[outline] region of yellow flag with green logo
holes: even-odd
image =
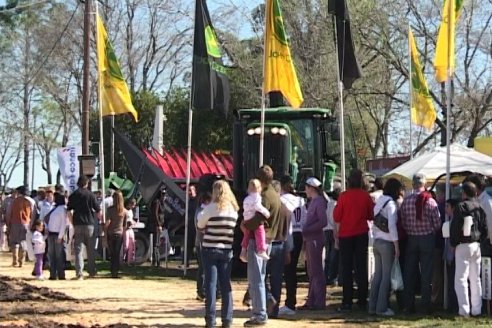
[[[411,119],[414,124],[424,127],[429,130],[433,128],[436,117],[436,112],[429,91],[427,83],[423,74],[419,59],[415,41],[412,31],[409,29],[409,39],[411,63],[412,102],[411,113]]]
[[[442,16],[442,21],[439,30],[436,46],[436,50],[434,63],[436,80],[441,83],[447,81],[448,77],[448,66],[453,73],[455,66],[455,25],[456,21],[459,17],[464,0],[445,0]],[[450,16],[450,12],[455,14]]]
[[[279,4],[279,0],[267,0],[266,32],[265,49],[265,65],[264,88],[264,92],[280,91],[293,108],[299,108],[304,100],[291,55]]]
[[[112,45],[109,39],[101,17],[97,15],[96,27],[97,31],[97,45],[98,71],[101,94],[100,93],[101,108],[103,116],[124,114],[128,113],[132,114],[135,121],[138,121],[138,114],[133,105],[131,100],[131,96],[129,90],[122,73]]]

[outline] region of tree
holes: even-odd
[[[13,173],[15,169],[19,164],[21,160],[22,140],[22,135],[19,130],[9,125],[2,122],[0,125],[0,141],[3,145],[0,149],[0,173],[2,181],[3,186],[6,186],[11,179]]]
[[[104,12],[108,20],[108,33],[112,39],[124,70],[132,93],[139,91],[169,91],[179,81],[191,62],[190,50],[192,26],[192,21],[187,13],[191,12],[190,2],[185,2],[178,0],[126,0],[113,2],[111,7],[105,7]],[[190,58],[187,62],[186,58]]]
[[[442,92],[443,88],[434,81],[432,65],[438,28],[440,22],[441,2],[417,1],[405,0],[403,1],[384,1],[376,6],[370,6],[371,2],[360,2],[358,8],[365,15],[358,28],[362,45],[371,55],[383,58],[393,68],[392,80],[408,79],[407,27],[406,18],[410,16],[410,22],[416,36],[428,82],[430,83],[431,93],[439,111],[444,115],[446,108],[446,102]],[[472,0],[466,2],[457,28],[457,66],[454,85],[455,92],[452,122],[451,140],[465,142],[472,147],[474,138],[482,131],[486,130],[492,117],[489,110],[492,99],[491,89],[492,82],[486,72],[490,72],[491,66],[487,59],[489,50],[485,40],[486,31],[490,29],[492,17],[492,2]],[[418,139],[418,145],[414,150],[414,154],[428,146],[429,142],[440,136],[443,144],[445,129],[444,116],[438,116],[436,130],[428,134],[421,131],[411,136]],[[402,112],[395,116],[393,126],[397,127],[393,137],[407,139],[404,146],[408,148],[408,132],[396,126],[408,120]],[[408,110],[408,93],[401,91],[389,96],[396,102]]]

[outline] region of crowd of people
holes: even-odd
[[[196,218],[197,236],[196,245],[202,255],[199,259],[202,268],[197,284],[197,299],[205,302],[205,327],[216,327],[215,301],[219,294],[223,300],[221,310],[222,327],[230,327],[232,320],[232,295],[230,279],[234,226],[239,223],[244,234],[240,259],[247,264],[248,288],[243,303],[251,308],[251,318],[244,323],[245,327],[265,325],[269,318],[292,315],[299,311],[318,311],[327,308],[327,286],[342,285],[343,299],[338,311],[344,313],[352,312],[355,301],[358,310],[365,311],[371,315],[392,316],[398,311],[404,314],[413,314],[417,309],[426,315],[443,306],[444,288],[448,289],[447,311],[466,317],[482,315],[482,296],[480,270],[481,252],[491,251],[488,225],[492,225],[492,202],[485,189],[485,177],[469,175],[461,185],[461,199],[445,199],[443,186],[438,186],[437,194],[427,190],[426,175],[418,173],[412,177],[412,190],[407,190],[400,180],[391,178],[384,182],[377,178],[371,191],[369,181],[360,170],[353,170],[348,178],[347,190],[342,192],[340,183],[335,182],[330,193],[325,193],[321,182],[313,176],[304,181],[307,202],[296,194],[289,176],[282,177],[278,182],[273,180],[273,172],[269,166],[263,166],[249,183],[248,194],[244,201],[244,219],[238,221],[238,208],[236,198],[225,181],[219,181],[214,184],[212,193],[199,200]],[[297,265],[303,250],[309,283],[307,299],[304,304],[297,306]],[[402,290],[392,290],[392,269],[396,262],[401,271],[403,286]],[[371,246],[374,266],[372,274],[368,272],[368,251]],[[282,282],[285,282],[285,305],[280,307]],[[389,305],[392,291],[396,294],[396,308]],[[448,272],[448,286],[443,286],[443,269]],[[416,306],[415,296],[418,292],[421,296],[420,306]]]
[[[263,166],[249,183],[247,196],[242,203],[243,212],[240,218],[240,207],[227,180],[214,181],[211,192],[202,192],[197,199],[193,225],[196,229],[195,248],[198,262],[197,299],[205,302],[205,327],[216,327],[216,301],[221,298],[221,327],[231,327],[233,319],[233,306],[231,280],[234,236],[238,225],[243,233],[239,258],[246,263],[248,286],[243,302],[251,311],[251,317],[243,325],[247,327],[266,325],[268,319],[292,315],[299,311],[317,311],[327,309],[327,287],[338,284],[343,289],[343,300],[337,310],[342,313],[354,311],[353,306],[372,315],[393,316],[397,310],[408,315],[418,310],[428,314],[442,306],[446,288],[448,311],[465,317],[482,315],[481,255],[492,256],[492,201],[486,190],[486,178],[478,175],[470,175],[461,183],[461,199],[446,199],[443,186],[438,184],[435,192],[428,191],[425,174],[415,174],[412,179],[412,191],[407,190],[401,181],[393,178],[374,181],[372,191],[366,177],[361,170],[353,170],[347,180],[347,190],[343,191],[340,181],[332,184],[330,193],[325,193],[323,183],[314,176],[303,181],[306,200],[295,192],[292,177],[284,176],[278,181],[273,181],[274,173],[269,166]],[[76,279],[84,279],[84,258],[81,245],[85,245],[89,277],[96,275],[95,251],[96,236],[106,235],[111,261],[111,276],[117,279],[121,261],[134,262],[135,247],[133,230],[135,199],[125,201],[121,192],[117,190],[106,200],[88,190],[88,178],[81,176],[78,181],[78,189],[68,197],[61,186],[39,190],[36,196],[31,198],[25,187],[20,187],[2,201],[1,222],[7,228],[0,230],[0,248],[12,251],[12,266],[23,266],[30,245],[35,263],[33,273],[37,279],[44,279],[43,269],[48,261],[49,279],[65,279],[67,227],[72,224]],[[302,305],[297,304],[297,268],[303,251],[309,284],[307,297]],[[151,206],[157,235],[164,225],[162,205],[166,192],[162,192]],[[396,262],[401,267],[403,290],[392,290],[392,272]],[[98,232],[103,210],[106,214],[103,234]],[[396,294],[396,307],[391,307],[390,296],[392,291]],[[368,255],[373,255],[373,272],[369,272]],[[285,299],[281,306],[282,283],[285,282]],[[421,294],[421,305],[416,305],[416,293]],[[449,278],[444,286],[444,270]]]
[[[135,239],[132,227],[134,223],[133,210],[136,204],[135,199],[128,199],[125,203],[121,191],[116,191],[104,200],[100,191],[93,193],[88,189],[89,179],[82,175],[77,182],[78,188],[68,196],[61,184],[53,187],[40,188],[34,193],[29,193],[26,187],[21,186],[12,191],[12,193],[3,199],[1,204],[0,219],[2,226],[0,230],[0,246],[3,251],[12,251],[12,267],[22,267],[27,258],[34,262],[33,275],[39,280],[45,280],[43,270],[49,268],[49,280],[66,280],[65,269],[67,261],[67,251],[73,254],[76,274],[75,279],[84,280],[84,258],[87,257],[87,269],[90,278],[97,274],[95,262],[96,243],[101,236],[105,236],[111,260],[111,277],[117,278],[121,261],[131,264],[135,259]],[[104,234],[99,231],[103,208],[106,212]]]

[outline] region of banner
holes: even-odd
[[[122,73],[112,45],[109,39],[101,17],[98,14],[96,18],[97,44],[98,70],[99,76],[99,81],[101,93],[99,96],[102,103],[101,109],[102,111],[102,116],[123,114],[130,113],[136,122],[138,122],[138,114],[132,103],[130,92]]]
[[[82,152],[80,146],[70,146],[68,147],[60,148],[57,155],[60,172],[63,179],[65,190],[71,193],[77,189],[77,181],[79,177],[79,161],[78,157]]]
[[[419,59],[419,57],[415,41],[412,31],[409,29],[409,40],[410,54],[411,68],[412,98],[411,119],[412,123],[424,127],[428,130],[432,129],[435,123],[436,113],[428,87]]]
[[[328,12],[335,16],[336,34],[337,39],[336,40],[338,52],[339,80],[342,81],[346,90],[351,89],[353,82],[362,76],[362,70],[355,54],[355,48],[352,36],[348,6],[346,0],[328,0]]]
[[[281,11],[279,0],[267,0],[266,19],[265,61],[264,91],[266,95],[267,93],[279,90],[293,108],[299,108],[303,102],[303,97],[290,51],[288,38],[286,33]]]

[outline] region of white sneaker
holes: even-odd
[[[37,275],[36,280],[42,281],[45,280],[44,276],[42,275],[38,276]]]
[[[296,311],[286,306],[281,306],[279,310],[279,315],[287,315],[287,316],[291,315],[295,315],[296,313]]]
[[[394,316],[395,314],[393,310],[389,308],[388,307],[386,311],[381,313],[377,313],[377,315],[386,316]]]
[[[239,257],[242,262],[247,263],[247,251],[246,249],[242,249]]]
[[[258,256],[265,260],[269,260],[270,259],[269,257],[265,251],[264,251],[257,253]]]

